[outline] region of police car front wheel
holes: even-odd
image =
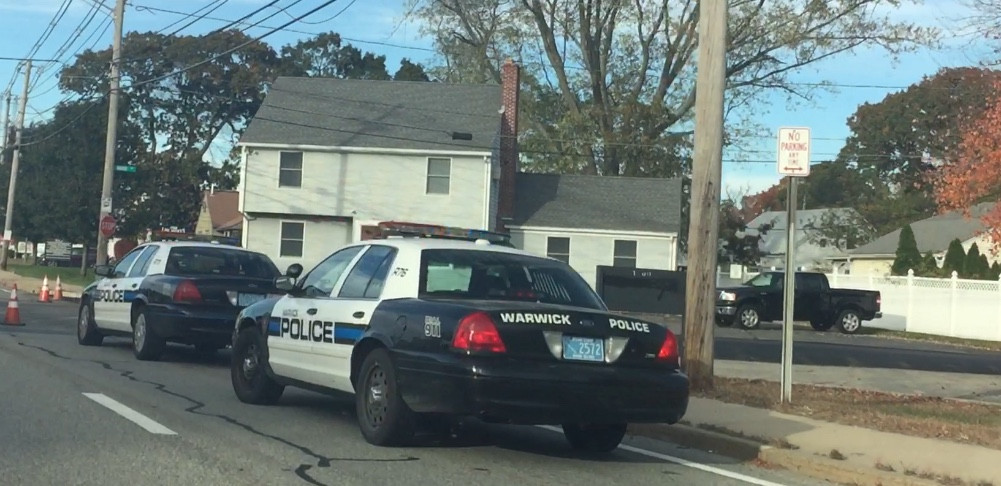
[[[356,392],[356,412],[362,434],[369,443],[381,446],[402,445],[413,438],[415,429],[415,414],[403,401],[399,393],[396,369],[386,349],[378,348],[370,352],[364,360],[360,374],[360,385]]]
[[[253,327],[241,330],[238,334],[233,346],[231,358],[231,379],[235,394],[242,402],[260,405],[271,405],[277,403],[283,393],[285,387],[272,379],[266,372],[263,350],[266,345],[263,336]]]

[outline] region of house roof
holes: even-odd
[[[997,203],[991,202],[978,204],[972,208],[970,217],[964,216],[961,211],[954,211],[910,223],[911,228],[914,233],[918,249],[921,253],[945,251],[952,240],[957,238],[964,241],[974,237],[985,228],[980,218]],[[899,236],[902,228],[899,228],[849,252],[853,256],[872,256],[895,255],[899,242]]]
[[[271,144],[490,152],[495,143],[500,127],[501,89],[499,85],[319,78],[279,77],[270,87],[264,102],[251,121],[240,140],[240,145]],[[452,140],[452,132],[472,133],[472,140]]]
[[[242,221],[242,217],[239,211],[239,191],[204,191],[203,196],[208,206],[212,222],[213,229],[219,230],[223,226],[230,225],[237,220]]]
[[[681,179],[519,173],[516,178],[515,195],[515,212],[511,226],[526,226],[626,231],[680,232],[682,190]]]

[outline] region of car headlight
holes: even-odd
[[[735,301],[736,299],[736,294],[733,292],[722,291],[719,295],[719,300],[724,301]]]

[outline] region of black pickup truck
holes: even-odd
[[[881,293],[876,291],[849,289],[832,289],[825,274],[810,272],[797,272],[795,276],[794,321],[809,321],[814,329],[824,332],[837,324],[841,332],[855,335],[861,328],[862,322],[881,317]],[[716,323],[721,326],[732,326],[735,322],[745,329],[755,329],[762,322],[781,321],[784,313],[784,272],[763,272],[738,287],[720,288],[717,296],[716,313]]]

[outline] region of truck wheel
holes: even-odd
[[[399,391],[395,366],[386,348],[376,348],[365,357],[359,376],[360,385],[356,391],[356,414],[362,434],[367,442],[379,446],[403,445],[414,437],[416,419],[415,414],[404,402]]]
[[[837,319],[837,322],[842,333],[847,334],[855,334],[862,328],[862,320],[858,313],[851,309],[847,309],[840,312]]]
[[[739,307],[735,316],[741,327],[745,329],[755,329],[759,327],[760,323],[760,312],[758,307],[752,304],[746,304]]]
[[[606,453],[615,450],[623,439],[627,429],[627,424],[563,424],[562,428],[566,439],[573,449],[589,452]]]
[[[285,387],[277,383],[266,373],[263,352],[265,344],[264,340],[260,333],[255,328],[247,328],[240,331],[234,344],[231,356],[231,380],[234,391],[241,402],[259,405],[273,405],[280,399]]]
[[[811,320],[810,323],[813,328],[817,331],[827,331],[833,326],[833,322],[817,320]]]

